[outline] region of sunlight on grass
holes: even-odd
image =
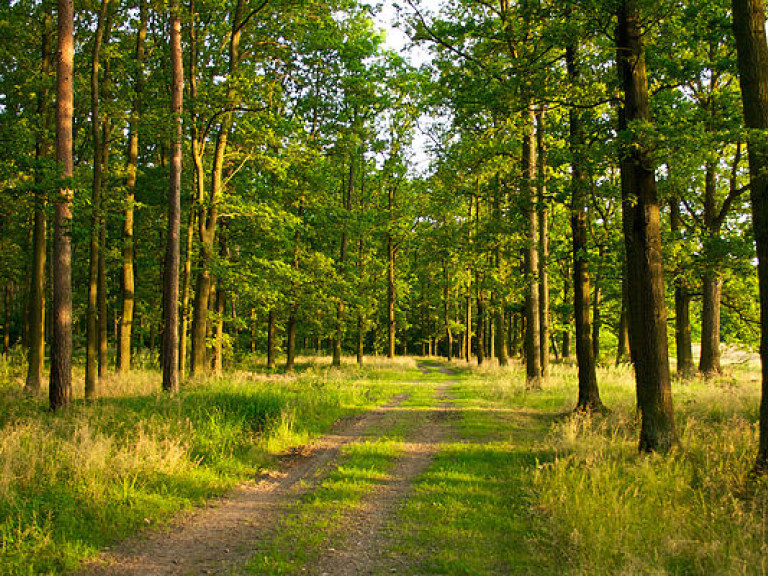
[[[186,383],[175,398],[159,394],[159,373],[141,369],[124,378],[111,375],[103,381],[98,401],[78,401],[60,416],[47,413],[45,401],[20,394],[23,376],[18,359],[0,359],[0,563],[2,574],[57,574],[74,569],[81,559],[145,526],[164,522],[180,510],[197,504],[276,464],[275,457],[324,433],[337,419],[401,398],[401,402],[357,443],[348,445],[315,490],[307,493],[269,536],[248,569],[259,574],[296,573],[345,539],[344,525],[376,487],[388,482],[404,447],[441,401],[433,393],[441,385],[454,409],[445,415],[455,437],[444,444],[391,524],[391,553],[409,563],[413,573],[448,574],[768,574],[768,483],[749,480],[756,445],[761,375],[753,354],[730,351],[724,358],[725,374],[712,378],[673,381],[673,394],[681,445],[666,457],[638,455],[634,378],[629,366],[602,366],[598,374],[602,398],[610,412],[603,415],[575,415],[576,373],[573,365],[553,363],[551,378],[538,390],[528,390],[520,363],[502,369],[489,362],[480,367],[456,361],[450,364],[432,359],[369,359],[361,366],[346,358],[341,369],[330,369],[328,358],[302,358],[296,375],[241,370],[226,377]]]
[[[0,374],[7,376],[0,384],[0,564],[4,575],[58,573],[72,569],[80,559],[144,526],[166,521],[176,512],[221,493],[265,467],[274,466],[274,455],[308,442],[329,428],[338,418],[385,402],[397,392],[373,367],[334,369],[310,367],[296,375],[261,375],[242,371],[224,378],[187,382],[175,398],[158,393],[160,378],[157,372],[136,370],[126,377],[109,376],[102,381],[99,400],[88,402],[78,401],[62,415],[50,415],[43,398],[35,399],[21,395],[21,370],[0,362]]]

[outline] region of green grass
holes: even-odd
[[[397,392],[372,368],[347,367],[341,371],[312,366],[299,376],[257,376],[241,374],[218,380],[188,383],[175,398],[157,392],[160,382],[157,372],[136,372],[124,380],[112,376],[103,383],[102,398],[92,402],[77,401],[62,414],[48,414],[44,400],[27,398],[20,393],[20,374],[5,364],[0,369],[7,376],[0,384],[0,565],[2,574],[58,574],[73,569],[82,559],[148,525],[167,521],[173,514],[218,495],[264,468],[276,465],[276,455],[325,431],[339,418],[387,401]]]
[[[672,382],[681,445],[666,457],[638,455],[633,373],[626,367],[603,367],[598,374],[602,396],[611,413],[593,416],[572,415],[576,394],[575,367],[556,363],[542,390],[527,390],[522,368],[475,367],[454,361],[455,374],[421,373],[412,359],[327,370],[327,359],[306,359],[306,370],[297,376],[238,373],[223,379],[188,384],[176,398],[158,394],[159,374],[139,371],[127,379],[108,378],[100,401],[78,402],[62,415],[49,415],[43,401],[21,396],[19,366],[0,361],[0,572],[4,574],[59,574],[109,544],[222,492],[261,469],[276,465],[275,456],[326,431],[338,418],[382,404],[401,393],[410,395],[358,443],[348,445],[255,552],[248,571],[260,574],[294,574],[306,569],[329,548],[342,545],[346,537],[344,526],[377,486],[389,480],[404,446],[436,405],[434,388],[447,383],[458,414],[447,421],[452,432],[387,527],[391,555],[407,566],[406,572],[425,574],[484,574],[599,575],[628,574],[713,575],[768,574],[768,482],[749,479],[757,442],[759,369],[751,359],[740,359],[720,378]]]
[[[345,448],[338,464],[314,491],[303,497],[280,523],[278,528],[262,550],[258,550],[246,569],[249,574],[280,575],[297,573],[321,556],[324,551],[342,543],[344,538],[344,528],[348,515],[360,506],[364,497],[376,487],[390,480],[392,471],[402,450],[400,442],[393,440],[380,440],[353,444]]]
[[[552,460],[553,452],[536,447],[529,439],[546,433],[551,416],[538,421],[522,419],[509,410],[504,402],[494,398],[494,391],[507,386],[489,387],[487,378],[467,378],[468,372],[452,377],[460,381],[452,390],[453,404],[462,410],[453,422],[455,441],[445,443],[428,470],[416,481],[414,493],[393,522],[395,551],[410,562],[414,574],[539,574],[547,566],[556,567],[556,557],[542,555],[531,537],[539,527],[534,511],[533,473],[543,460]],[[525,428],[525,442],[521,444],[516,431]]]
[[[406,380],[412,382],[416,375],[410,370],[408,379],[401,370],[397,376],[399,390],[406,390],[409,396],[393,410],[385,415],[380,425],[367,430],[362,441],[344,446],[340,459],[322,479],[316,489],[306,494],[280,523],[278,529],[267,540],[263,549],[257,550],[254,558],[247,567],[247,573],[273,576],[300,573],[320,557],[326,550],[343,545],[346,533],[345,528],[351,514],[362,506],[365,498],[378,486],[390,481],[398,458],[403,452],[403,442],[411,437],[416,429],[425,424],[431,407],[435,405],[434,386],[419,384],[401,384]]]
[[[478,406],[500,402],[530,421],[511,431],[526,453],[552,452],[535,465],[518,463],[527,470],[529,507],[535,520],[531,541],[543,560],[535,571],[540,574],[768,574],[768,484],[748,480],[757,444],[758,375],[754,365],[729,366],[727,376],[706,380],[674,381],[673,388],[681,446],[667,456],[640,456],[637,451],[638,424],[634,404],[634,380],[629,367],[603,368],[598,375],[604,402],[612,410],[607,416],[579,416],[569,413],[575,402],[575,376],[571,368],[553,367],[553,376],[541,391],[526,391],[517,371],[510,375],[496,368],[478,372],[466,404],[472,404],[471,395],[479,396]],[[465,419],[465,428],[474,439],[498,437],[505,426],[489,426],[470,412]],[[547,416],[553,423],[543,428],[539,439],[529,433]],[[549,568],[545,558],[561,558],[560,566]],[[462,570],[436,571],[459,574]]]

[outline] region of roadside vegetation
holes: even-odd
[[[217,496],[263,469],[277,466],[279,455],[327,430],[337,419],[386,401],[396,389],[379,380],[396,367],[414,365],[408,360],[394,364],[377,373],[375,362],[363,369],[350,367],[342,372],[320,369],[309,359],[295,376],[236,373],[227,377],[187,383],[180,394],[172,397],[158,392],[158,371],[133,371],[129,377],[113,377],[105,380],[102,398],[77,402],[60,416],[49,413],[45,401],[22,395],[14,366],[3,363],[0,387],[0,565],[2,574],[57,574],[73,568],[81,559],[148,526],[164,522],[178,512]]]
[[[392,479],[396,465],[436,405],[435,388],[448,382],[449,434],[439,445],[427,470],[415,478],[387,522],[378,545],[398,569],[425,574],[768,574],[768,484],[750,476],[758,421],[759,365],[752,356],[727,354],[723,376],[673,382],[681,445],[666,456],[638,455],[633,375],[627,366],[600,368],[599,372],[607,414],[574,415],[576,367],[557,363],[540,391],[527,389],[524,369],[516,363],[507,368],[451,362],[455,374],[422,373],[413,359],[370,361],[362,367],[345,363],[341,369],[329,369],[325,358],[305,360],[296,376],[239,372],[226,378],[187,383],[175,398],[157,393],[158,372],[136,371],[127,379],[108,380],[100,399],[76,404],[57,416],[50,415],[43,401],[22,396],[13,364],[3,363],[0,415],[0,562],[3,574],[60,574],[74,569],[82,559],[140,530],[166,523],[175,513],[203,503],[264,470],[279,466],[279,457],[329,429],[337,419],[385,404],[397,395],[406,396],[396,411],[331,461],[277,525],[254,549],[249,574],[298,574],[349,540],[349,519],[366,506],[376,505],[376,492]]]

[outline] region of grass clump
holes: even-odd
[[[224,379],[188,383],[176,397],[159,394],[159,374],[136,371],[124,380],[112,375],[103,382],[102,397],[92,402],[77,401],[61,414],[49,414],[44,400],[22,396],[17,376],[0,382],[0,563],[3,575],[57,574],[74,569],[83,558],[145,526],[164,522],[178,511],[200,503],[274,463],[277,454],[326,430],[336,419],[384,400],[390,392],[376,380],[366,380],[366,372],[349,370],[344,376],[312,368],[298,376],[257,376],[240,373]]]
[[[668,455],[640,456],[637,449],[638,421],[635,411],[631,373],[626,376],[618,369],[611,369],[614,379],[601,379],[612,412],[608,415],[570,414],[559,419],[545,440],[558,456],[536,470],[535,485],[542,517],[549,519],[548,538],[539,540],[540,546],[568,552],[568,574],[768,574],[768,484],[748,480],[757,441],[757,391],[750,373],[738,373],[719,378],[675,382],[674,389],[680,445]]]

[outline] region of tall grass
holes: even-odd
[[[539,391],[527,391],[516,370],[489,368],[478,371],[478,395],[510,405],[527,407],[552,414],[554,424],[546,436],[532,440],[531,448],[554,450],[555,458],[535,468],[533,489],[539,528],[535,537],[538,547],[566,560],[558,570],[562,574],[619,575],[648,574],[768,574],[768,483],[749,478],[756,451],[759,396],[759,369],[752,356],[741,353],[736,359],[726,356],[726,373],[719,377],[672,382],[680,445],[667,456],[640,456],[637,449],[638,430],[633,373],[627,366],[601,368],[598,375],[603,400],[611,411],[608,415],[578,415],[570,412],[576,401],[576,379],[573,369],[554,365],[552,379]]]
[[[220,493],[275,462],[275,455],[324,431],[341,416],[384,400],[389,391],[368,376],[371,370],[347,368],[333,371],[311,365],[299,375],[263,375],[241,372],[224,378],[187,383],[176,397],[159,394],[160,378],[158,372],[137,370],[125,377],[109,376],[101,382],[100,398],[91,402],[79,400],[61,414],[49,414],[44,399],[28,398],[21,393],[21,373],[13,363],[1,362],[0,383],[0,574],[57,574],[73,568],[84,557],[146,525],[166,521],[173,513]],[[83,392],[76,386],[75,397]]]

